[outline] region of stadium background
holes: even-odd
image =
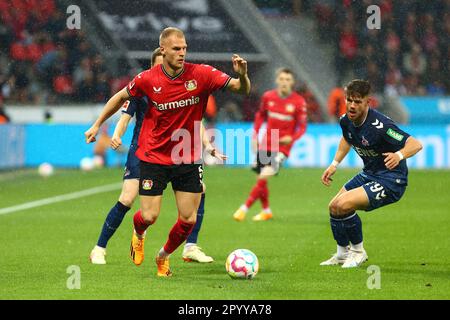
[[[247,167],[253,160],[249,140],[239,143],[225,139],[227,130],[250,130],[261,93],[274,86],[274,71],[283,65],[294,70],[298,78],[296,90],[307,99],[309,124],[306,134],[295,145],[286,166],[298,168],[321,168],[330,164],[341,134],[337,119],[342,110],[342,92],[338,89],[352,78],[367,78],[374,87],[374,107],[398,121],[404,129],[421,140],[425,149],[407,163],[419,177],[428,175],[428,169],[436,169],[437,190],[449,180],[450,154],[450,1],[386,0],[361,1],[293,0],[208,0],[75,1],[81,11],[81,29],[69,30],[66,23],[71,14],[66,11],[73,1],[59,0],[0,0],[0,209],[27,201],[27,196],[13,198],[10,189],[28,192],[18,188],[24,171],[36,173],[35,167],[46,161],[55,167],[56,176],[68,174],[71,180],[91,181],[75,183],[80,188],[92,186],[91,178],[100,175],[99,181],[121,181],[118,168],[111,179],[103,177],[111,172],[96,173],[90,178],[85,175],[74,175],[69,169],[78,168],[82,158],[93,157],[95,152],[104,154],[107,167],[122,168],[127,155],[85,144],[83,135],[110,96],[126,85],[133,76],[148,66],[149,52],[155,48],[160,30],[171,24],[185,30],[189,48],[187,60],[198,63],[207,63],[231,74],[231,54],[236,52],[248,60],[253,92],[247,97],[237,97],[221,92],[216,95],[216,106],[206,116],[207,127],[222,131],[224,139],[217,144],[231,157],[226,166]],[[381,29],[367,29],[367,6],[377,4],[381,13]],[[362,165],[353,150],[342,166],[356,169]],[[212,180],[222,185],[220,168],[211,169]],[[117,116],[107,122],[106,133],[111,135]],[[97,208],[99,222],[110,201]],[[44,192],[45,196],[58,195],[60,190],[57,183],[52,192]],[[125,146],[131,140],[131,127],[124,138]],[[322,170],[310,169],[309,174],[317,176]],[[44,186],[52,180],[33,180]],[[448,211],[443,197],[442,211]],[[244,199],[236,199],[236,206]],[[432,197],[432,193],[419,196]]]

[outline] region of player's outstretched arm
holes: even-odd
[[[124,88],[118,92],[112,97],[108,101],[102,111],[100,115],[91,127],[83,134],[85,134],[86,143],[96,142],[96,136],[102,124],[108,119],[116,112],[117,112],[125,101],[130,98],[126,88]]]
[[[232,78],[229,82],[227,88],[231,91],[237,93],[244,94],[248,95],[250,93],[251,85],[250,80],[247,73],[247,61],[242,58],[239,55],[235,54],[232,57],[233,70],[240,76],[237,78]]]
[[[382,153],[385,157],[384,161],[387,169],[391,170],[398,166],[400,162],[404,159],[410,158],[420,151],[423,147],[421,143],[416,139],[411,136],[406,140],[404,148],[394,153]]]
[[[111,141],[111,148],[115,150],[121,146],[122,145],[122,141],[121,139],[122,137],[125,133],[128,127],[130,121],[132,117],[128,114],[127,113],[123,113],[120,118],[115,128]]]
[[[350,150],[351,148],[350,144],[342,137],[339,144],[338,149],[336,153],[333,161],[330,165],[324,172],[321,179],[323,184],[327,186],[330,186],[332,181],[331,177],[333,176],[337,169],[338,164],[343,160]]]

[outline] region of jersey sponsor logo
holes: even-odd
[[[352,139],[352,135],[351,132],[348,132],[348,138],[351,139]]]
[[[151,180],[143,180],[142,183],[142,189],[145,190],[151,190],[153,186],[153,181]]]
[[[186,107],[197,104],[200,102],[200,98],[196,96],[191,96],[191,98],[187,99],[170,102],[158,104],[157,102],[153,101],[152,100],[153,104],[159,111],[170,110]]]
[[[185,82],[185,87],[188,91],[192,91],[196,89],[197,89],[197,84],[196,80],[189,80]]]
[[[362,136],[362,142],[361,140],[362,145],[367,146],[369,146],[369,141],[367,139],[366,140],[364,136]]]
[[[373,125],[378,129],[382,129],[384,126],[384,124],[380,121],[377,119],[376,118],[375,122],[371,123]]]
[[[374,150],[372,149],[365,149],[354,146],[353,146],[356,152],[362,157],[376,157],[380,155]]]
[[[153,87],[154,93],[159,94],[161,93],[162,87],[156,88],[157,87]]]
[[[290,104],[286,105],[286,111],[290,113],[293,113],[295,110],[295,106],[293,104]]]
[[[288,115],[280,113],[269,111],[268,112],[268,116],[269,118],[273,118],[278,120],[287,121],[291,121],[293,120],[293,116],[292,115]]]
[[[388,135],[394,139],[398,141],[402,141],[404,137],[403,135],[397,132],[390,128],[389,128],[387,132],[386,131],[387,135]]]
[[[269,108],[270,107],[274,106],[275,103],[273,101],[269,101],[268,104]]]

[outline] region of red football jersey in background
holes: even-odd
[[[183,71],[175,77],[171,77],[164,69],[163,65],[156,66],[139,74],[128,84],[127,90],[131,97],[140,97],[148,96],[149,102],[149,107],[145,115],[139,137],[136,155],[140,160],[151,163],[167,165],[185,163],[193,163],[201,160],[201,149],[200,122],[205,111],[209,95],[216,90],[226,87],[232,77],[208,65],[185,63]],[[187,151],[190,146],[190,153],[185,155],[182,151],[182,145]]]
[[[307,125],[307,115],[306,102],[304,98],[296,92],[292,92],[289,96],[284,98],[279,96],[276,90],[269,90],[264,93],[261,99],[260,107],[255,117],[254,126],[255,133],[257,136],[263,123],[267,121],[267,131],[259,145],[259,150],[277,152],[281,152],[288,157],[294,141],[298,139],[305,133]],[[271,130],[279,130],[278,138],[288,135],[293,137],[293,142],[287,145],[282,145],[277,141],[272,141]]]

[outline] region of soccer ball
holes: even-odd
[[[38,170],[39,175],[43,177],[47,177],[52,175],[54,173],[54,169],[52,165],[46,162],[39,165]]]
[[[90,171],[94,169],[94,163],[93,159],[88,157],[85,157],[81,159],[80,164],[80,169],[83,171]]]
[[[245,249],[237,249],[230,254],[227,259],[225,264],[227,272],[231,278],[251,279],[255,277],[259,269],[259,264],[257,256],[249,250]]]

